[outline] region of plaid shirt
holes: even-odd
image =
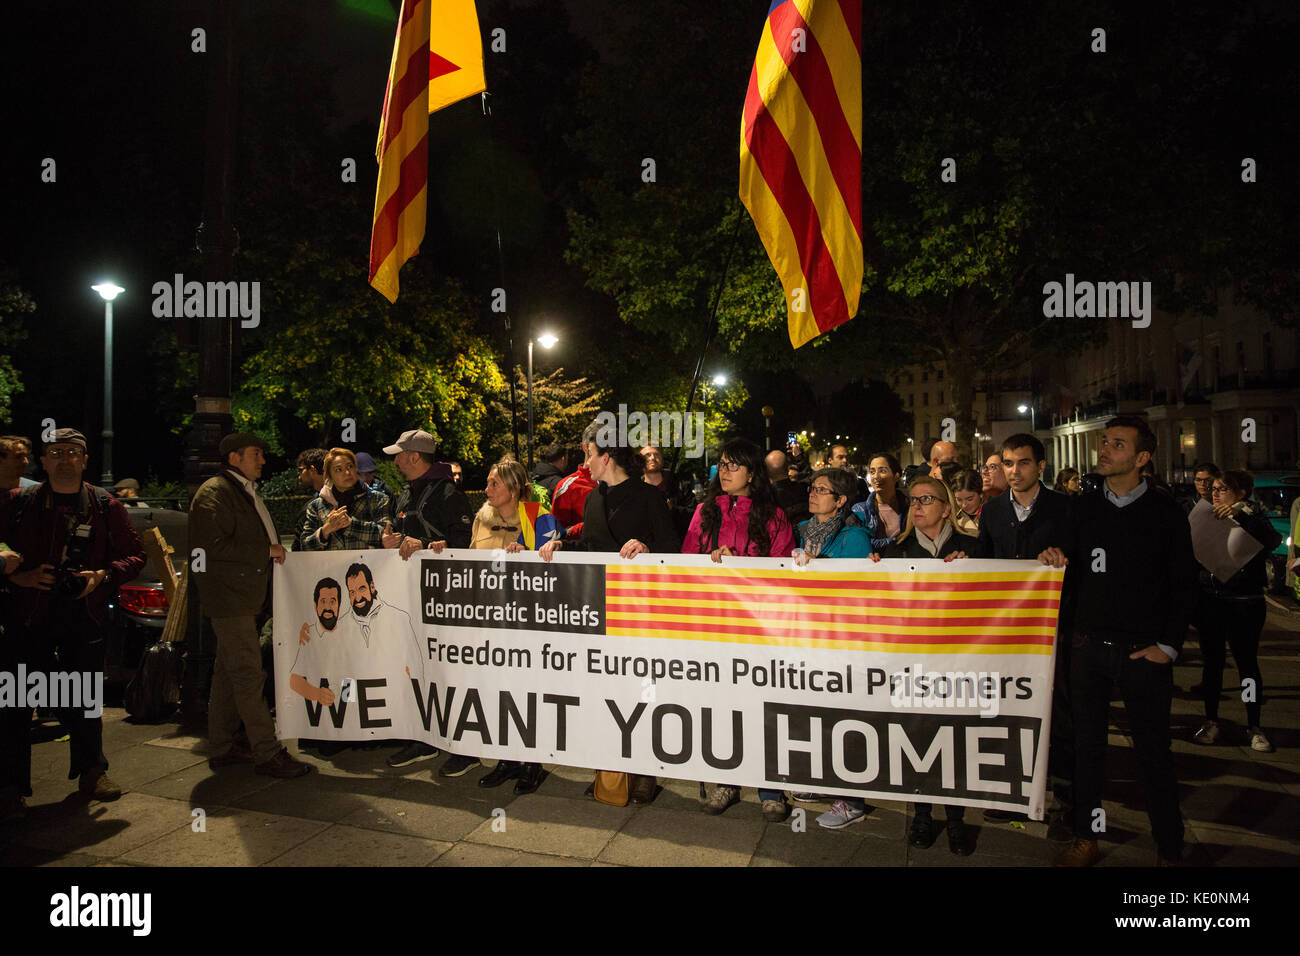
[[[302,551],[382,549],[382,533],[385,522],[390,520],[388,497],[369,488],[353,502],[349,509],[352,522],[347,528],[334,532],[325,541],[321,540],[321,530],[330,512],[338,506],[328,487],[308,503],[301,533]]]

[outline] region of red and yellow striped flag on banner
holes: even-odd
[[[790,338],[795,348],[852,318],[857,312],[863,276],[863,244],[861,190],[862,137],[861,92],[861,0],[773,0],[751,72],[742,121],[740,156],[740,193],[785,290]]]
[[[473,0],[438,0],[436,12],[431,15],[434,0],[403,0],[387,86],[376,151],[379,167],[370,252],[369,283],[393,303],[399,292],[398,274],[403,264],[417,253],[425,233],[428,167],[428,114],[485,89],[483,58],[477,15]]]

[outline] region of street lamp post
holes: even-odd
[[[528,470],[531,476],[534,462],[533,425],[533,347],[534,341],[531,337],[528,342],[527,359],[527,446]],[[557,343],[558,338],[550,333],[544,333],[535,340],[544,348],[548,350]]]
[[[765,421],[765,451],[771,451],[771,435],[770,431],[771,419],[774,414],[774,408],[769,405],[764,405],[761,411]]]
[[[1021,414],[1029,413],[1031,418],[1031,432],[1036,433],[1036,423],[1035,410],[1033,405],[1020,404],[1017,408]]]
[[[112,413],[112,350],[113,335],[112,302],[124,289],[111,282],[102,282],[91,287],[105,300],[104,376],[103,427],[102,433],[103,445],[103,467],[101,479],[101,486],[111,487],[113,481],[112,470],[112,442],[113,436]]]

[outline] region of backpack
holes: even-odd
[[[167,720],[179,707],[180,687],[183,665],[183,652],[176,643],[158,641],[148,648],[142,656],[138,670],[124,690],[123,704],[128,714],[140,723],[157,723]]]

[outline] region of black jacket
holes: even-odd
[[[585,499],[581,537],[577,542],[565,545],[579,551],[598,552],[617,552],[630,540],[636,539],[645,544],[652,553],[679,553],[681,542],[674,528],[671,514],[659,489],[636,478],[630,478],[612,488],[601,481]]]
[[[1052,547],[1061,548],[1067,539],[1070,516],[1070,503],[1066,496],[1050,490],[1040,482],[1038,495],[1026,520],[1019,521],[1012,503],[1010,491],[999,495],[985,503],[980,513],[979,526],[979,558],[1035,560],[1046,549]]]
[[[1062,631],[1071,635],[1076,646],[1101,637],[1134,647],[1162,643],[1180,651],[1195,600],[1198,565],[1193,555],[1189,523],[1179,506],[1170,498],[1151,487],[1127,507],[1119,508],[1106,499],[1104,490],[1072,497],[1065,554],[1068,558],[1065,585],[1071,611],[1062,615]]]
[[[771,483],[778,504],[786,514],[792,527],[796,527],[811,516],[808,506],[809,483],[805,481],[792,481],[787,478]]]
[[[914,530],[903,539],[887,546],[883,554],[885,558],[943,558],[955,552],[961,551],[969,557],[975,557],[979,543],[977,538],[962,534],[954,529],[939,551],[937,556],[933,556],[921,546],[916,537],[918,532]]]
[[[394,518],[392,524],[394,531],[419,540],[425,546],[435,540],[445,540],[450,548],[467,548],[470,542],[473,517],[467,497],[451,479],[450,467],[442,463],[436,463],[422,476],[410,482],[393,507]]]
[[[534,482],[545,488],[549,496],[553,498],[556,486],[563,477],[565,473],[549,462],[541,462],[535,466],[531,477]]]

